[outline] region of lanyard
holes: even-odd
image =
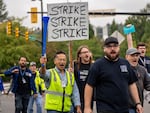
[[[144,57],[143,61],[141,57],[140,60],[142,62],[143,66],[146,66],[145,59]]]
[[[25,70],[21,70],[20,68],[20,72],[21,76],[24,76],[26,71]],[[23,71],[23,72],[22,73],[22,71]]]

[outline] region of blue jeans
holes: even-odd
[[[27,113],[27,109],[30,96],[30,94],[25,94],[21,95],[16,93],[15,96],[15,113]]]
[[[137,113],[135,109],[131,109],[130,107],[129,112],[130,113]]]
[[[42,109],[43,105],[42,103],[43,103],[42,95],[38,94],[38,97],[34,98],[32,94],[32,97],[31,95],[29,100],[27,112],[29,113],[33,113],[33,109],[34,101],[36,102],[36,113],[42,113]]]

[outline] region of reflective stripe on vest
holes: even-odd
[[[46,90],[45,103],[45,109],[50,110],[60,111],[62,110],[62,106],[63,92],[63,88],[62,86],[60,77],[57,71],[55,70],[57,69],[52,68],[54,69],[50,69],[51,78],[50,79],[50,85],[47,91]],[[66,112],[70,111],[71,105],[72,107],[71,96],[73,91],[74,81],[74,75],[69,73],[70,72],[66,71],[67,84],[65,88],[64,107],[63,111]]]
[[[63,93],[51,91],[46,91],[47,94],[51,94],[61,96],[63,96]],[[65,94],[65,97],[71,97],[71,95],[69,95]]]

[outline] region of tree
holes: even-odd
[[[131,16],[126,20],[125,25],[129,24],[133,24],[135,26],[136,32],[132,34],[132,36],[137,44],[138,42],[142,41],[142,37],[144,36],[146,24],[147,24],[148,17],[146,16],[137,16],[133,15],[135,16]],[[139,12],[144,13],[148,12],[147,11],[147,9],[143,9]]]
[[[118,31],[121,33],[122,33],[123,24],[121,23],[115,23],[117,22],[113,19],[112,23],[111,24],[107,24],[108,28],[108,34],[109,36],[114,32],[117,30]]]
[[[90,23],[89,26],[89,39],[90,39],[94,37],[94,32],[93,27]]]
[[[115,21],[114,18],[111,25],[110,24],[110,28],[109,35],[111,35],[114,31],[118,30],[118,25]]]
[[[6,10],[6,6],[3,2],[3,0],[0,0],[0,22],[2,22],[7,18],[8,14],[8,12]]]
[[[143,36],[142,37],[141,41],[144,42],[149,42],[150,38],[150,28],[149,30],[150,25],[150,21],[149,19],[146,23]]]
[[[41,55],[41,46],[39,46],[39,43],[35,41],[27,41],[25,40],[23,35],[21,35],[17,38],[16,38],[14,33],[10,34],[12,35],[7,35],[5,30],[5,33],[4,31],[6,27],[6,22],[2,22],[0,26],[0,46],[1,44],[0,51],[0,73],[1,73],[5,70],[15,65],[17,65],[19,57],[22,56],[26,56],[29,62],[32,61],[39,62],[39,59]],[[25,31],[25,30],[24,26],[20,26],[20,24],[16,22],[12,22],[12,27],[13,31],[16,25],[19,26],[21,33],[24,33]]]

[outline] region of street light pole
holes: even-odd
[[[43,0],[40,0],[41,4],[41,31],[42,43],[42,48],[43,46],[43,20],[42,22],[43,16]]]
[[[42,20],[44,12],[43,11],[43,0],[38,0],[40,1],[41,11],[39,12],[41,15],[41,38],[43,35],[43,21]],[[37,1],[35,0],[30,0],[33,1]],[[32,12],[27,12],[30,13],[34,13]],[[38,13],[37,11],[36,13]]]
[[[42,34],[43,32],[43,24],[42,20],[43,16],[43,0],[40,0],[41,4],[41,24]]]

